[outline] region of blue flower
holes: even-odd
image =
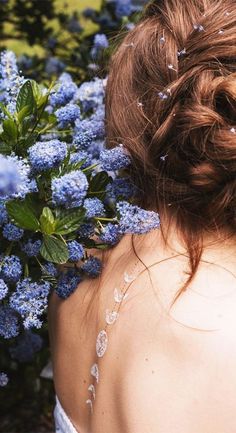
[[[35,241],[31,239],[28,240],[28,241],[21,246],[23,252],[29,257],[34,257],[38,255],[39,254],[42,243],[42,241],[41,240],[37,240]]]
[[[55,290],[57,294],[60,298],[65,299],[69,297],[75,290],[79,284],[82,280],[81,276],[76,272],[76,271],[72,270],[64,274],[62,274],[58,281],[58,284]]]
[[[66,105],[68,103],[73,99],[78,89],[76,85],[73,81],[71,76],[67,73],[64,72],[59,78],[57,85],[53,93],[51,93],[49,101],[50,103],[53,107],[58,106]]]
[[[59,178],[54,178],[52,181],[52,196],[53,202],[57,205],[63,205],[67,208],[77,207],[81,206],[85,197],[87,193],[88,187],[88,181],[84,173],[79,170],[75,170]]]
[[[160,228],[160,219],[158,213],[152,211],[148,211],[140,208],[125,201],[117,202],[117,210],[119,213],[120,218],[119,222],[120,228],[120,233],[124,234],[128,233],[137,234],[143,234],[148,232],[154,229]]]
[[[120,19],[125,16],[129,16],[132,12],[132,1],[130,0],[114,0],[115,4],[115,13],[117,18]]]
[[[96,58],[103,49],[105,49],[109,47],[109,42],[106,35],[104,34],[96,34],[94,38],[93,46],[91,50],[91,56],[95,58]]]
[[[9,290],[7,285],[6,284],[1,278],[0,281],[0,300],[4,299],[8,293],[8,289]]]
[[[13,309],[12,310],[9,306],[1,305],[0,306],[0,334],[3,338],[8,339],[15,337],[19,334],[19,323],[18,318],[15,313]]]
[[[54,277],[56,278],[58,274],[58,270],[56,266],[52,263],[50,262],[48,262],[43,265],[42,270],[43,275],[45,275],[49,276]]]
[[[14,156],[9,156],[5,157],[0,154],[0,199],[24,198],[26,194],[32,190],[32,186],[29,177],[30,167],[23,161]]]
[[[24,232],[24,230],[18,227],[11,223],[10,223],[3,225],[3,229],[2,231],[3,237],[10,241],[16,241],[20,240],[23,236]]]
[[[78,234],[80,238],[87,238],[91,237],[94,233],[95,229],[95,227],[93,223],[85,223],[81,225],[79,229]]]
[[[25,329],[29,329],[33,327],[39,328],[42,326],[42,322],[40,319],[41,316],[45,311],[47,307],[49,291],[50,291],[50,286],[49,282],[41,281],[40,283],[34,282],[30,278],[26,278],[16,284],[16,291],[11,295],[9,304],[11,308],[17,311],[21,316],[24,319],[23,322]]]
[[[70,241],[72,242],[68,242],[67,247],[68,245],[69,255],[69,260],[72,262],[77,262],[83,258],[84,254],[84,249],[82,245],[76,241]]]
[[[113,245],[117,244],[120,239],[122,235],[121,236],[119,225],[108,223],[103,229],[100,236],[101,241],[109,245]]]
[[[102,201],[97,198],[88,198],[84,200],[84,205],[83,205],[86,210],[86,216],[87,218],[91,218],[105,215],[105,209],[103,204]]]
[[[34,333],[30,330],[25,330],[23,334],[19,336],[15,345],[9,349],[12,358],[22,363],[27,362],[29,362],[33,360],[35,353],[42,349],[43,342],[42,338],[39,334]]]
[[[70,159],[70,164],[74,164],[79,163],[83,161],[85,162],[81,165],[81,169],[83,169],[91,165],[92,165],[92,163],[91,156],[85,151],[82,150],[71,154]]]
[[[101,274],[102,270],[102,262],[98,258],[91,256],[85,261],[85,262],[81,268],[83,272],[85,272],[89,277],[94,278],[98,277]]]
[[[29,159],[33,169],[37,172],[43,171],[54,168],[58,167],[63,160],[64,160],[67,155],[67,144],[56,139],[53,140],[51,140],[44,142],[38,142],[33,145],[28,151],[29,155]]]
[[[113,182],[108,184],[106,188],[106,193],[107,199],[115,200],[120,199],[128,199],[134,197],[137,191],[135,186],[131,181],[129,177],[125,177],[123,178],[115,178]]]
[[[80,119],[80,109],[78,105],[71,103],[67,104],[67,105],[56,110],[55,114],[57,118],[58,122],[60,122],[60,127],[64,128],[67,124],[71,123],[74,123],[79,117]]]
[[[9,256],[1,257],[0,270],[0,274],[2,279],[3,278],[5,282],[13,283],[19,281],[20,278],[22,274],[22,266],[19,257],[15,256],[16,255],[13,255]]]
[[[0,387],[4,387],[8,384],[9,380],[9,379],[6,373],[2,372],[0,372]]]
[[[63,72],[66,67],[65,63],[62,62],[62,61],[55,57],[49,57],[46,62],[45,69],[46,73],[50,75],[54,74],[58,74],[62,72]]]
[[[8,214],[4,203],[0,203],[0,226],[2,226],[2,225],[7,223],[8,221]]]
[[[119,170],[125,168],[129,166],[131,162],[131,158],[130,157],[126,152],[122,145],[109,150],[107,149],[103,150],[100,155],[100,161],[102,169],[108,171],[112,171]]]
[[[15,54],[11,51],[6,50],[1,53],[0,68],[0,85],[1,101],[7,103],[7,109],[13,114],[16,109],[16,102],[19,91],[21,87],[25,80],[24,78],[19,75]]]
[[[104,82],[102,79],[96,78],[94,80],[87,82],[83,83],[79,88],[76,94],[76,98],[81,102],[83,109],[86,112],[90,110],[91,109],[95,109],[103,103],[104,95]]]

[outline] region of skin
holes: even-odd
[[[55,389],[61,403],[79,433],[236,433],[236,275],[236,238],[225,240],[220,234],[204,238],[205,247],[201,263],[196,276],[187,291],[171,306],[174,298],[186,278],[184,271],[188,269],[188,262],[181,239],[173,227],[168,233],[169,239],[166,246],[159,230],[135,239],[136,250],[144,263],[149,267],[149,272],[145,270],[130,287],[129,296],[122,304],[117,322],[108,328],[109,345],[106,354],[99,360],[100,380],[96,388],[96,397],[93,416],[85,402],[91,395],[87,389],[91,382],[90,367],[97,359],[95,355],[95,343],[98,332],[104,328],[104,311],[113,307],[113,289],[121,286],[123,271],[130,271],[137,260],[131,248],[131,237],[127,235],[105,258],[105,266],[99,289],[97,280],[83,282],[67,301],[61,301],[55,294],[50,298],[49,315],[50,339],[53,362]],[[86,320],[85,315],[89,302],[97,290],[99,295],[95,299],[90,313]],[[161,260],[165,260],[161,264],[151,265]],[[139,264],[140,271],[145,268]]]

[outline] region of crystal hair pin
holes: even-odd
[[[158,95],[160,99],[164,100],[168,98],[171,94],[171,90],[169,89],[168,88],[166,92],[159,92]]]
[[[179,57],[186,54],[187,52],[186,53],[186,48],[183,49],[177,52],[178,56]]]
[[[134,47],[134,42],[130,42],[132,43],[124,43],[124,46],[129,47]]]
[[[224,34],[224,30],[222,29],[221,28],[218,32],[218,34]]]
[[[160,36],[160,42],[163,43],[165,42],[165,39],[164,34],[161,38]]]
[[[177,71],[174,67],[174,65],[172,64],[168,64],[168,69],[171,70]]]
[[[229,130],[234,134],[236,133],[236,129],[233,127]]]
[[[164,162],[167,158],[168,156],[168,154],[165,155],[160,157],[160,160]]]
[[[202,25],[198,24],[194,24],[193,28],[196,30],[200,31],[198,32],[204,31],[204,27]]]

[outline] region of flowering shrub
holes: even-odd
[[[130,157],[123,143],[110,150],[104,149],[104,91],[107,81],[97,78],[78,87],[68,73],[63,73],[55,84],[48,88],[33,81],[20,76],[13,53],[6,51],[1,54],[0,77],[0,100],[1,129],[0,138],[0,250],[0,337],[10,341],[9,350],[10,358],[22,362],[33,359],[33,353],[39,351],[42,345],[40,337],[35,331],[42,328],[49,295],[53,289],[63,299],[67,298],[86,277],[95,278],[101,273],[102,267],[100,260],[89,253],[90,248],[104,249],[117,243],[124,234],[131,233],[142,234],[159,227],[159,217],[156,213],[141,209],[132,203],[136,191],[129,178],[126,170],[130,164]],[[6,371],[1,372],[0,386],[7,384]]]

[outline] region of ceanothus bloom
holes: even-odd
[[[121,145],[111,149],[105,149],[101,152],[100,157],[100,162],[102,169],[103,169],[107,171],[114,171],[119,170],[125,168],[129,166],[131,162],[131,160],[130,156],[122,145]]]
[[[28,165],[24,161],[20,159],[15,156],[6,156],[0,155],[0,199],[5,200],[13,198],[24,198],[26,194],[32,190],[32,184],[29,178],[29,174],[30,170]]]
[[[85,197],[87,193],[88,187],[88,182],[87,178],[84,173],[80,170],[75,170],[58,178],[54,178],[52,181],[52,196],[53,202],[57,205],[63,205],[67,208],[77,207],[81,206]]]
[[[23,319],[23,324],[25,329],[29,329],[33,327],[39,328],[42,326],[42,322],[40,319],[41,316],[47,308],[48,294],[49,296],[50,286],[49,282],[44,281],[40,281],[39,283],[31,281],[31,278],[26,278],[17,283],[15,292],[11,295],[9,305],[10,303],[10,307],[19,313]]]
[[[39,172],[58,167],[62,161],[66,158],[67,154],[67,147],[66,143],[62,142],[57,139],[47,141],[43,142],[37,142],[28,150],[29,158],[32,168],[37,172]]]
[[[81,114],[79,106],[73,103],[70,103],[56,110],[55,114],[59,123],[61,128],[65,127],[68,124],[73,123],[78,119],[80,118],[80,114]]]
[[[15,337],[19,334],[19,321],[17,316],[14,310],[7,305],[0,305],[0,336],[1,336],[5,339],[9,339]]]
[[[145,210],[137,206],[131,204],[125,201],[121,201],[117,203],[116,207],[120,217],[119,221],[120,233],[125,234],[131,233],[134,234],[143,234],[155,229],[160,228],[160,219],[158,213],[151,211]]]

